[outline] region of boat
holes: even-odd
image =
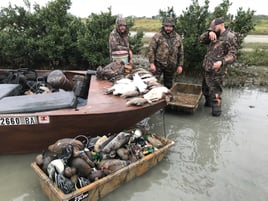
[[[50,201],[62,201],[77,200],[92,201],[96,201],[104,197],[114,190],[136,178],[144,174],[149,170],[161,162],[166,155],[168,151],[175,143],[175,142],[169,139],[163,137],[158,134],[153,135],[159,140],[160,140],[163,146],[149,154],[136,161],[129,164],[108,175],[86,185],[81,188],[78,188],[74,191],[70,193],[65,194],[52,179],[50,179],[46,173],[42,170],[36,162],[32,162],[31,165],[32,168],[38,177],[41,188]]]
[[[194,113],[197,108],[202,97],[202,86],[199,84],[177,82],[171,87],[172,100],[167,103],[167,109],[171,110],[172,111],[179,111],[191,113]]]
[[[70,84],[65,81],[70,81],[76,86],[70,91],[60,91],[56,93],[25,95],[21,96],[17,94],[18,88],[17,84],[11,84],[11,86],[0,86],[5,89],[0,95],[0,134],[1,138],[0,145],[0,154],[11,154],[34,153],[39,152],[47,148],[47,146],[58,139],[72,137],[82,134],[88,136],[94,136],[103,135],[109,133],[115,133],[132,126],[166,106],[166,100],[162,99],[149,104],[138,106],[126,106],[127,100],[117,96],[107,95],[103,92],[114,84],[110,81],[97,79],[96,74],[90,70],[86,71],[73,71],[62,71],[66,79],[61,82],[62,88],[70,88]],[[39,83],[42,84],[43,78],[48,76],[51,71],[41,70],[35,71]],[[20,71],[9,71],[4,69],[0,71],[0,78],[3,77],[3,72],[6,76],[8,72],[17,73]]]

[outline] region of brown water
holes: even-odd
[[[161,201],[165,200],[170,201],[254,201],[268,201],[268,90],[253,89],[237,90],[225,89],[223,96],[223,115],[217,118],[210,115],[210,109],[202,107],[202,101],[200,106],[194,114],[174,113],[157,113],[142,122],[147,128],[162,134],[176,142],[170,150],[164,160],[145,174],[135,179],[114,191],[100,201]],[[35,158],[36,154],[28,155],[0,156],[0,201],[49,201],[40,189],[37,177],[29,165]]]

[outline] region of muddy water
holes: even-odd
[[[159,112],[142,122],[144,126],[165,136],[176,142],[170,150],[164,160],[145,174],[124,185],[101,200],[106,201],[161,201],[165,200],[188,201],[253,201],[267,201],[268,197],[268,90],[253,89],[237,90],[225,89],[223,96],[223,115],[217,118],[210,115],[210,109],[203,107],[201,101],[200,106],[194,114]],[[0,157],[0,200],[7,201],[49,201],[40,189],[37,177],[30,166],[36,154]]]

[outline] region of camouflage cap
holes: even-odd
[[[209,30],[213,30],[217,24],[218,25],[224,23],[224,20],[221,18],[215,18],[215,19],[211,21],[210,25]]]
[[[116,21],[116,25],[119,25],[117,26],[122,25],[126,26],[127,24],[125,18],[124,18],[120,16],[118,17],[117,17]]]
[[[162,25],[165,26],[175,26],[175,20],[173,18],[169,17],[168,17],[164,19]]]

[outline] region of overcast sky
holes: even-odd
[[[72,4],[71,8],[69,12],[76,16],[81,17],[88,17],[92,13],[99,14],[102,12],[107,12],[109,7],[113,8],[112,9],[112,15],[122,14],[124,17],[133,15],[139,17],[144,17],[142,16],[151,17],[159,14],[159,9],[166,11],[168,7],[173,7],[176,14],[180,15],[184,9],[184,11],[191,5],[192,1],[190,0],[133,0],[72,0]],[[232,4],[229,11],[233,14],[236,14],[237,8],[241,7],[245,10],[250,9],[255,10],[257,15],[263,14],[268,16],[268,7],[264,5],[265,0],[231,0]],[[7,7],[10,1],[12,5],[24,6],[23,0],[0,0],[0,7]],[[30,2],[38,4],[42,6],[46,5],[50,0],[30,0]],[[222,0],[210,0],[210,8],[211,10],[222,2]],[[199,0],[199,4],[203,5],[204,0]]]

